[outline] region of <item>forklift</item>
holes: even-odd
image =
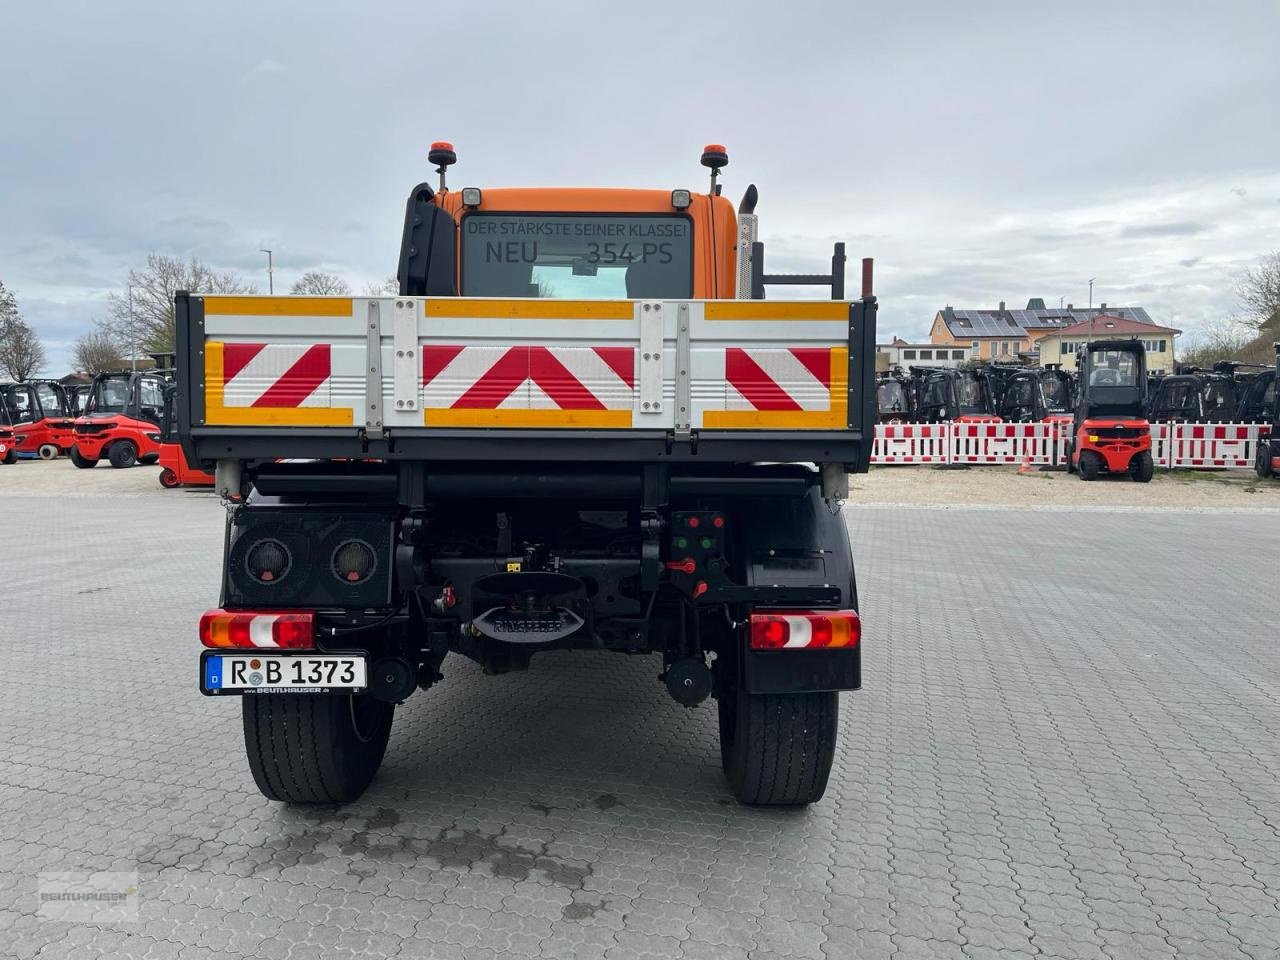
[[[1259,438],[1256,455],[1255,470],[1259,478],[1280,478],[1280,389],[1276,389],[1280,382],[1280,341],[1273,344],[1275,350],[1276,360],[1274,368],[1257,376],[1250,388],[1258,387],[1259,403],[1266,416],[1266,421],[1270,426],[1270,434]]]
[[[114,468],[128,468],[140,463],[155,463],[159,458],[165,387],[173,381],[173,370],[150,370],[131,373],[104,373],[95,375],[85,407],[85,413],[74,421],[74,443],[70,455],[73,464],[80,469],[92,468],[105,456]]]
[[[994,364],[977,369],[975,373],[979,379],[985,382],[993,403],[993,411],[997,418],[1004,422],[1037,422],[1046,419],[1048,410],[1041,377],[1038,371],[1020,366]]]
[[[1075,393],[1075,379],[1072,373],[1062,369],[1060,364],[1047,364],[1039,370],[1040,385],[1045,407],[1045,414],[1043,420],[1062,423],[1070,422],[1073,416]]]
[[[1197,372],[1185,372],[1161,377],[1149,392],[1147,415],[1149,420],[1158,422],[1177,421],[1201,423],[1207,421],[1204,401],[1206,389],[1204,377]]]
[[[1127,474],[1135,482],[1148,483],[1154,474],[1150,426],[1147,416],[1147,382],[1144,346],[1140,340],[1094,340],[1082,346],[1077,355],[1078,393],[1073,422],[1073,435],[1067,446],[1068,470],[1079,474],[1082,480],[1093,481],[1103,474]]]
[[[17,453],[14,443],[14,432],[10,424],[11,420],[7,404],[2,393],[0,393],[0,464],[13,464],[17,458]]]
[[[916,406],[912,381],[896,367],[886,373],[879,374],[877,378],[877,402],[879,423],[900,424],[913,422]]]
[[[215,481],[214,474],[192,467],[188,462],[176,435],[175,398],[178,389],[176,383],[170,383],[164,389],[164,404],[162,415],[158,463],[162,468],[158,479],[162,488],[172,489],[184,486],[213,486]]]
[[[0,384],[0,392],[5,400],[4,423],[13,429],[12,444],[17,456],[38,457],[43,460],[52,460],[69,450],[73,442],[71,417],[64,390],[56,381],[38,379]]]
[[[934,368],[914,366],[909,370],[916,381],[919,399],[916,420],[923,423],[953,422],[998,422],[1000,418],[996,415],[989,379],[974,372],[948,368]]]

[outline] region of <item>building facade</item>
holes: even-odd
[[[1103,314],[1154,327],[1144,308],[1130,307],[1110,308],[1104,303],[1097,308],[1076,308],[1072,303],[1063,308],[1046,308],[1042,299],[1036,298],[1029,301],[1025,309],[1007,309],[1003,300],[996,309],[958,309],[948,306],[936,313],[930,332],[931,342],[936,346],[968,348],[973,359],[1030,363],[1057,363],[1057,357],[1041,357],[1040,343],[1047,335],[1074,324],[1086,322]]]
[[[1149,323],[1145,324],[1117,316],[1101,315],[1088,322],[1076,323],[1043,336],[1039,342],[1040,363],[1060,364],[1064,370],[1075,370],[1077,351],[1090,340],[1121,339],[1141,339],[1145,347],[1147,369],[1150,374],[1172,374],[1175,370],[1175,341],[1182,331]]]
[[[933,342],[911,343],[896,337],[890,343],[876,344],[877,360],[877,369],[884,368],[920,366],[954,367],[971,358],[972,352],[967,346],[961,345],[941,346]]]

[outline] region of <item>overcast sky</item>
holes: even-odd
[[[356,289],[394,272],[404,200],[411,185],[431,176],[424,156],[430,140],[452,139],[459,153],[453,186],[582,185],[703,188],[699,150],[706,141],[729,145],[725,193],[734,198],[755,181],[770,270],[818,270],[835,238],[848,241],[850,257],[876,257],[882,338],[923,336],[939,306],[1023,306],[1029,296],[1085,304],[1088,277],[1096,277],[1094,301],[1147,307],[1154,319],[1189,331],[1232,311],[1234,279],[1245,265],[1280,246],[1280,2],[1101,2],[755,3],[363,3],[128,3],[41,3],[4,3],[0,88],[0,278],[17,295],[25,318],[47,342],[52,375],[70,368],[70,346],[149,251],[195,257],[266,284],[264,246],[275,249],[277,291],[311,268],[339,273]]]

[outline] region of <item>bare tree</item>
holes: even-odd
[[[80,337],[75,344],[73,357],[78,371],[92,375],[105,372],[120,371],[126,364],[118,339],[106,326],[99,324],[98,328]]]
[[[0,367],[14,380],[26,380],[40,370],[45,364],[45,350],[39,338],[29,326],[22,320],[15,295],[0,282]]]
[[[1246,270],[1239,281],[1237,292],[1249,323],[1257,329],[1272,325],[1280,325],[1280,250],[1264,257],[1257,266]]]
[[[254,287],[235,273],[215,271],[193,257],[188,261],[153,253],[148,256],[145,270],[130,270],[128,282],[131,293],[112,293],[108,299],[108,325],[112,333],[130,354],[137,354],[144,349],[151,352],[170,352],[174,350],[175,334],[174,296],[178,290],[210,294],[242,294],[256,292]]]
[[[369,297],[392,296],[399,294],[399,282],[396,276],[392,275],[379,282],[373,282],[367,283],[364,289],[364,294]]]
[[[346,282],[336,275],[317,271],[309,271],[301,276],[290,289],[290,293],[296,295],[339,296],[349,296],[351,292],[350,288]]]

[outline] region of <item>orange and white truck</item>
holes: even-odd
[[[862,296],[845,297],[843,245],[837,243],[828,274],[766,275],[753,185],[736,211],[716,182],[728,154],[717,144],[703,150],[711,189],[447,189],[453,147],[438,142],[430,153],[440,184],[414,187],[405,214],[395,297],[178,296],[178,433],[188,462],[214,472],[216,490],[230,502],[221,604],[201,617],[200,689],[209,696],[241,696],[249,769],[265,796],[294,803],[351,801],[370,784],[387,745],[395,704],[442,681],[441,664],[449,654],[476,660],[489,675],[528,667],[532,655],[549,650],[604,650],[661,657],[666,688],[683,705],[717,699],[723,768],[735,797],[749,804],[805,804],[823,796],[836,748],[838,693],[859,688],[861,625],[849,537],[838,509],[850,473],[867,470],[875,426],[875,312],[870,261],[863,261]],[[831,299],[766,300],[767,286],[824,286]]]

